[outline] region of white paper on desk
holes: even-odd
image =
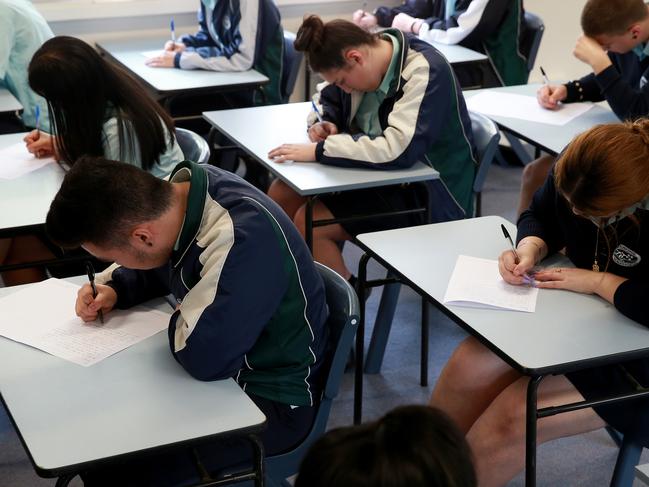
[[[4,148],[0,150],[0,178],[5,179],[14,179],[36,170],[50,163],[55,163],[55,158],[37,158],[32,154],[27,151],[26,146],[24,142],[20,142]]]
[[[562,126],[591,109],[594,105],[590,102],[563,104],[556,110],[548,110],[539,105],[536,97],[507,93],[487,91],[466,98],[467,108],[471,111],[487,115],[507,117],[553,125]]]
[[[35,284],[0,299],[0,335],[15,341],[23,343],[83,366],[90,366],[168,327],[169,314],[141,306],[137,306],[127,310],[114,310],[105,315],[105,324],[93,323],[85,324],[75,313],[74,307],[79,286],[57,279],[51,279]]]
[[[499,274],[498,261],[460,255],[457,261],[444,298],[444,303],[470,307],[493,308],[529,312],[534,312],[538,294],[538,288],[526,286],[517,286],[506,283]]]
[[[141,54],[148,59],[158,57],[163,55],[164,51],[163,49],[159,49],[155,50],[145,51],[141,52]]]

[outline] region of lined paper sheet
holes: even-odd
[[[506,283],[499,274],[498,261],[460,255],[457,261],[444,298],[444,303],[470,307],[493,308],[529,312],[534,312],[538,295],[538,288],[526,286],[517,286]]]
[[[548,110],[539,105],[536,97],[509,93],[486,91],[473,96],[467,97],[466,102],[468,110],[488,115],[507,117],[553,125],[562,126],[591,109],[594,105],[590,102],[563,104],[557,110]]]
[[[55,163],[55,158],[37,158],[32,154],[28,152],[24,142],[20,142],[4,148],[0,150],[0,178],[5,179],[14,179],[36,170],[48,164]]]
[[[114,310],[104,315],[105,323],[85,323],[75,315],[74,307],[79,286],[57,279],[51,279],[35,284],[0,299],[0,335],[42,350],[56,356],[83,366],[90,366],[167,328],[170,314],[140,306],[136,306],[128,310]]]

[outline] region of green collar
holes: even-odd
[[[400,57],[400,47],[399,40],[393,35],[388,32],[384,32],[381,37],[387,38],[392,44],[393,50],[390,62],[386,73],[381,83],[376,91],[383,93],[386,97],[390,93],[396,74],[396,67]]]
[[[199,230],[203,215],[204,207],[207,194],[208,182],[207,174],[204,168],[198,164],[188,161],[177,164],[170,176],[170,182],[175,183],[190,181],[190,187],[187,200],[187,206],[182,227],[172,253],[172,264],[175,268],[179,264],[186,252],[194,242]]]

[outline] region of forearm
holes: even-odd
[[[535,264],[537,264],[547,256],[548,252],[547,244],[540,238],[535,236],[529,236],[519,240],[517,247],[517,251],[519,254],[523,253],[528,254],[532,257]]]
[[[628,279],[607,272],[601,273],[601,278],[599,284],[595,287],[594,292],[607,301],[614,304],[615,300],[615,295],[620,285]]]

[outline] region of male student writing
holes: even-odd
[[[548,109],[558,109],[561,103],[606,100],[613,111],[622,120],[649,116],[649,88],[647,81],[649,74],[649,49],[647,45],[649,38],[649,8],[643,0],[588,0],[582,12],[581,23],[583,34],[577,41],[573,52],[576,57],[591,67],[593,72],[581,78],[561,85],[544,85],[538,92],[537,97],[540,105]],[[543,183],[556,159],[547,156],[536,160],[526,166],[523,173],[520,202],[518,211],[520,215],[529,205],[534,193]]]
[[[185,161],[178,165],[166,182],[132,166],[99,158],[81,158],[68,173],[47,215],[46,230],[54,242],[66,248],[81,246],[99,258],[117,263],[97,277],[97,297],[93,299],[90,284],[81,288],[76,305],[77,314],[88,322],[97,318],[99,309],[106,315],[113,307],[126,308],[151,298],[172,293],[179,304],[169,323],[169,346],[175,359],[195,378],[208,381],[233,377],[265,414],[269,425],[262,437],[267,454],[288,450],[300,441],[310,429],[319,402],[321,366],[326,343],[326,308],[324,287],[307,248],[293,224],[269,198],[231,173]],[[174,485],[197,477],[192,451],[179,450],[126,464],[112,465],[84,476],[85,485]],[[197,448],[199,460],[210,472],[251,458],[248,444],[229,441],[227,445],[212,442]],[[170,421],[182,421],[182,402],[192,398],[179,398],[179,411],[170,413]]]

